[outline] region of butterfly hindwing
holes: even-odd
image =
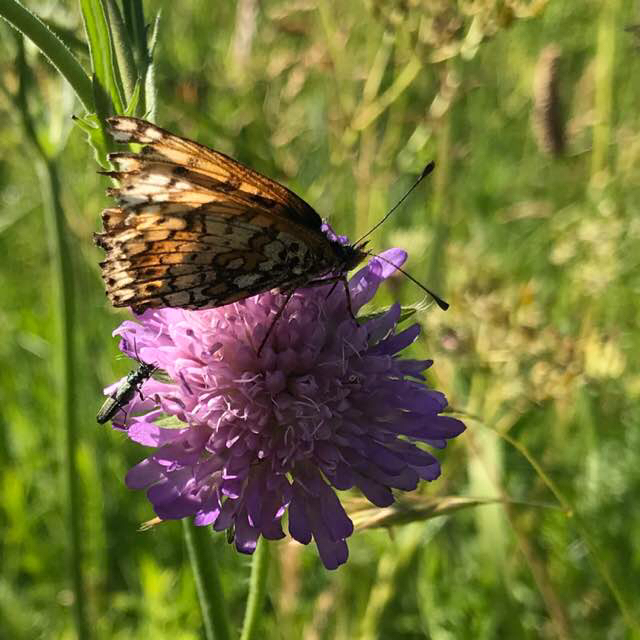
[[[111,237],[106,233],[98,240],[107,251],[107,257],[102,264],[108,295],[115,306],[132,306],[139,310],[149,307],[176,306],[192,309],[222,305],[276,287],[289,287],[304,279],[304,275],[312,270],[318,258],[306,245],[290,234],[273,226],[259,229],[259,233],[249,226],[225,225],[228,235],[204,235],[192,230],[170,231],[148,227],[143,229],[129,228]],[[207,220],[208,227],[213,223]]]

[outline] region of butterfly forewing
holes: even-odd
[[[120,205],[103,211],[104,232],[96,235],[96,241],[107,253],[101,265],[108,295],[115,306],[131,306],[139,312],[149,307],[180,307],[193,309],[220,306],[274,288],[291,290],[328,274],[341,274],[365,256],[349,246],[349,253],[322,233],[320,216],[309,205],[285,187],[218,152],[192,141],[176,136],[145,121],[127,117],[118,117],[108,120],[115,140],[146,145],[140,153],[120,152],[109,156],[117,170],[106,173],[119,182],[119,186],[108,191]]]
[[[136,158],[138,171],[155,161],[179,168],[177,175],[187,171],[207,177],[221,185],[220,192],[240,193],[253,198],[256,205],[264,200],[283,205],[289,218],[294,222],[319,230],[322,222],[320,217],[314,209],[294,193],[282,185],[245,166],[222,153],[209,148],[196,142],[176,135],[143,120],[125,117],[117,117],[108,119],[112,134],[118,142],[133,142],[148,145],[142,154],[120,154]],[[130,166],[127,171],[136,170]]]

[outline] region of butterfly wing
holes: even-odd
[[[109,157],[118,170],[106,173],[119,182],[119,187],[108,190],[121,206],[103,211],[104,232],[96,235],[96,241],[106,252],[106,259],[101,264],[108,295],[115,306],[131,306],[139,312],[149,307],[180,307],[192,309],[220,306],[277,287],[293,288],[331,270],[335,257],[330,243],[320,229],[321,219],[311,207],[286,188],[220,153],[169,133],[142,120],[117,116],[109,120],[116,140],[146,144],[141,153],[114,153]]]
[[[284,215],[293,222],[320,232],[322,220],[315,210],[293,192],[282,185],[222,153],[191,140],[173,134],[144,120],[130,117],[119,116],[108,119],[111,132],[117,142],[137,143],[147,145],[137,158],[147,164],[155,161],[162,164],[189,169],[192,181],[196,175],[206,177],[205,184],[211,187],[213,183],[220,192],[229,194],[238,193],[257,205],[271,207],[279,204],[281,209],[273,215]],[[180,176],[180,169],[174,176]]]

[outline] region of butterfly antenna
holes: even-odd
[[[391,261],[381,256],[368,251],[367,254],[388,263],[412,281],[430,296],[437,304],[441,309],[446,311],[450,305],[436,294],[430,290],[410,274]]]
[[[431,173],[435,167],[435,163],[431,160],[426,166],[416,181],[395,205],[386,213],[384,217],[367,232],[354,244],[357,246],[367,237],[371,234],[386,221],[386,220],[407,198],[412,192],[421,182],[421,181]]]

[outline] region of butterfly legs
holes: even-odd
[[[333,282],[333,285],[324,299],[328,299],[340,282],[343,282],[346,299],[347,309],[353,320],[358,322],[353,310],[350,293],[346,276],[341,275],[330,278],[311,282],[307,286],[311,287],[316,286],[323,286]]]
[[[343,275],[310,282],[305,285],[306,288],[325,286],[333,282],[333,285],[326,297],[328,299],[340,282],[343,283],[346,296],[346,302],[348,311],[353,320],[357,322],[352,306],[350,292],[348,286],[348,279]],[[282,316],[287,305],[296,290],[292,289],[286,292],[286,297],[283,303],[277,312],[275,317],[270,325],[268,330],[261,342],[256,355],[260,356],[262,350],[275,327],[275,326]]]
[[[344,289],[346,297],[347,308],[353,320],[357,323],[357,319],[353,310],[350,292],[349,289],[347,277],[343,275],[340,279],[344,285]]]
[[[291,291],[287,292],[285,300],[281,306],[278,310],[274,319],[270,325],[264,337],[261,342],[256,355],[260,356],[262,350],[267,340],[273,331],[277,323],[281,317],[288,303],[293,295],[294,290],[289,290]]]

